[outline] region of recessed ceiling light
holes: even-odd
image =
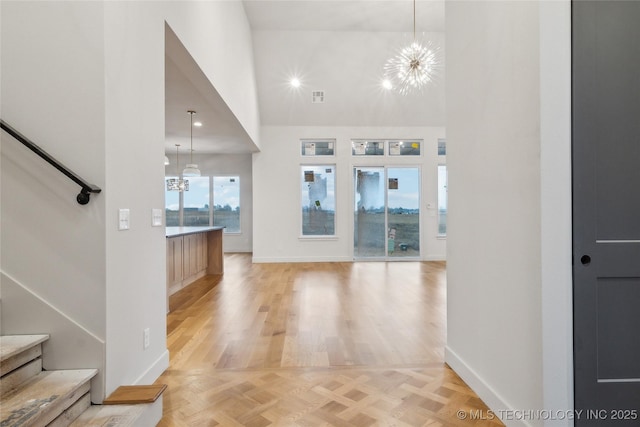
[[[300,87],[301,83],[299,79],[294,77],[294,78],[291,79],[290,84],[294,87]]]
[[[388,79],[384,79],[382,83],[382,86],[386,89],[392,89],[392,84],[390,80]]]
[[[201,127],[202,125],[202,123],[198,121],[196,122],[194,122],[193,125],[197,127]]]

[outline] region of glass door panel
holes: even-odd
[[[415,257],[420,257],[420,232],[419,228],[420,222],[420,195],[419,186],[420,180],[418,168],[414,167],[387,168],[387,222],[388,226],[387,241],[387,255],[392,258]]]
[[[386,247],[385,188],[384,182],[385,178],[385,171],[383,167],[355,167],[354,172],[355,193],[354,230],[354,258],[384,258],[386,254]]]

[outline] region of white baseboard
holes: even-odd
[[[445,361],[462,379],[484,402],[495,415],[499,417],[501,413],[508,411],[510,412],[514,410],[500,395],[493,390],[491,386],[457,355],[457,354],[447,346],[445,348]],[[523,420],[511,420],[503,419],[502,422],[508,427],[533,427],[529,423]]]
[[[291,263],[314,262],[353,262],[353,259],[349,257],[318,257],[314,256],[304,257],[255,257],[251,258],[253,263]]]
[[[164,372],[168,369],[169,365],[169,351],[165,349],[165,350],[155,362],[150,365],[145,372],[134,381],[134,385],[144,385],[153,384],[160,376]]]
[[[291,263],[314,262],[355,262],[352,257],[314,257],[252,257],[252,263]],[[422,261],[446,261],[446,257],[443,255],[431,255],[423,258]],[[397,262],[403,261],[400,259],[396,259],[392,261]],[[411,261],[416,261],[416,259],[412,259]]]

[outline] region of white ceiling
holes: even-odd
[[[409,0],[377,1],[352,1],[302,0],[296,1],[244,0],[243,4],[253,33],[254,56],[261,124],[268,125],[343,126],[444,126],[444,82],[442,78],[422,94],[405,96],[381,89],[383,64],[396,50],[411,41],[413,25],[413,2]],[[180,42],[167,25],[166,86],[166,152],[175,153],[175,143],[182,143],[181,152],[187,153],[189,142],[189,108],[197,111],[195,119],[203,122],[204,126],[194,129],[194,153],[235,153],[256,151],[255,146],[230,110]],[[441,57],[444,61],[444,0],[431,1],[416,0],[416,25],[419,38],[432,41],[441,46]],[[325,90],[325,104],[311,104],[312,90]],[[301,79],[303,85],[295,90],[287,83],[294,74]]]
[[[368,31],[399,32],[413,31],[413,0],[364,0],[359,1],[341,0],[303,0],[291,1],[281,0],[244,0],[243,4],[252,29],[257,30],[335,31]],[[444,0],[416,0],[416,31],[444,32]]]

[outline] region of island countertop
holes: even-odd
[[[221,230],[225,228],[224,226],[184,226],[182,227],[166,227],[166,237],[168,238],[181,236],[191,234],[207,232],[212,231]]]

